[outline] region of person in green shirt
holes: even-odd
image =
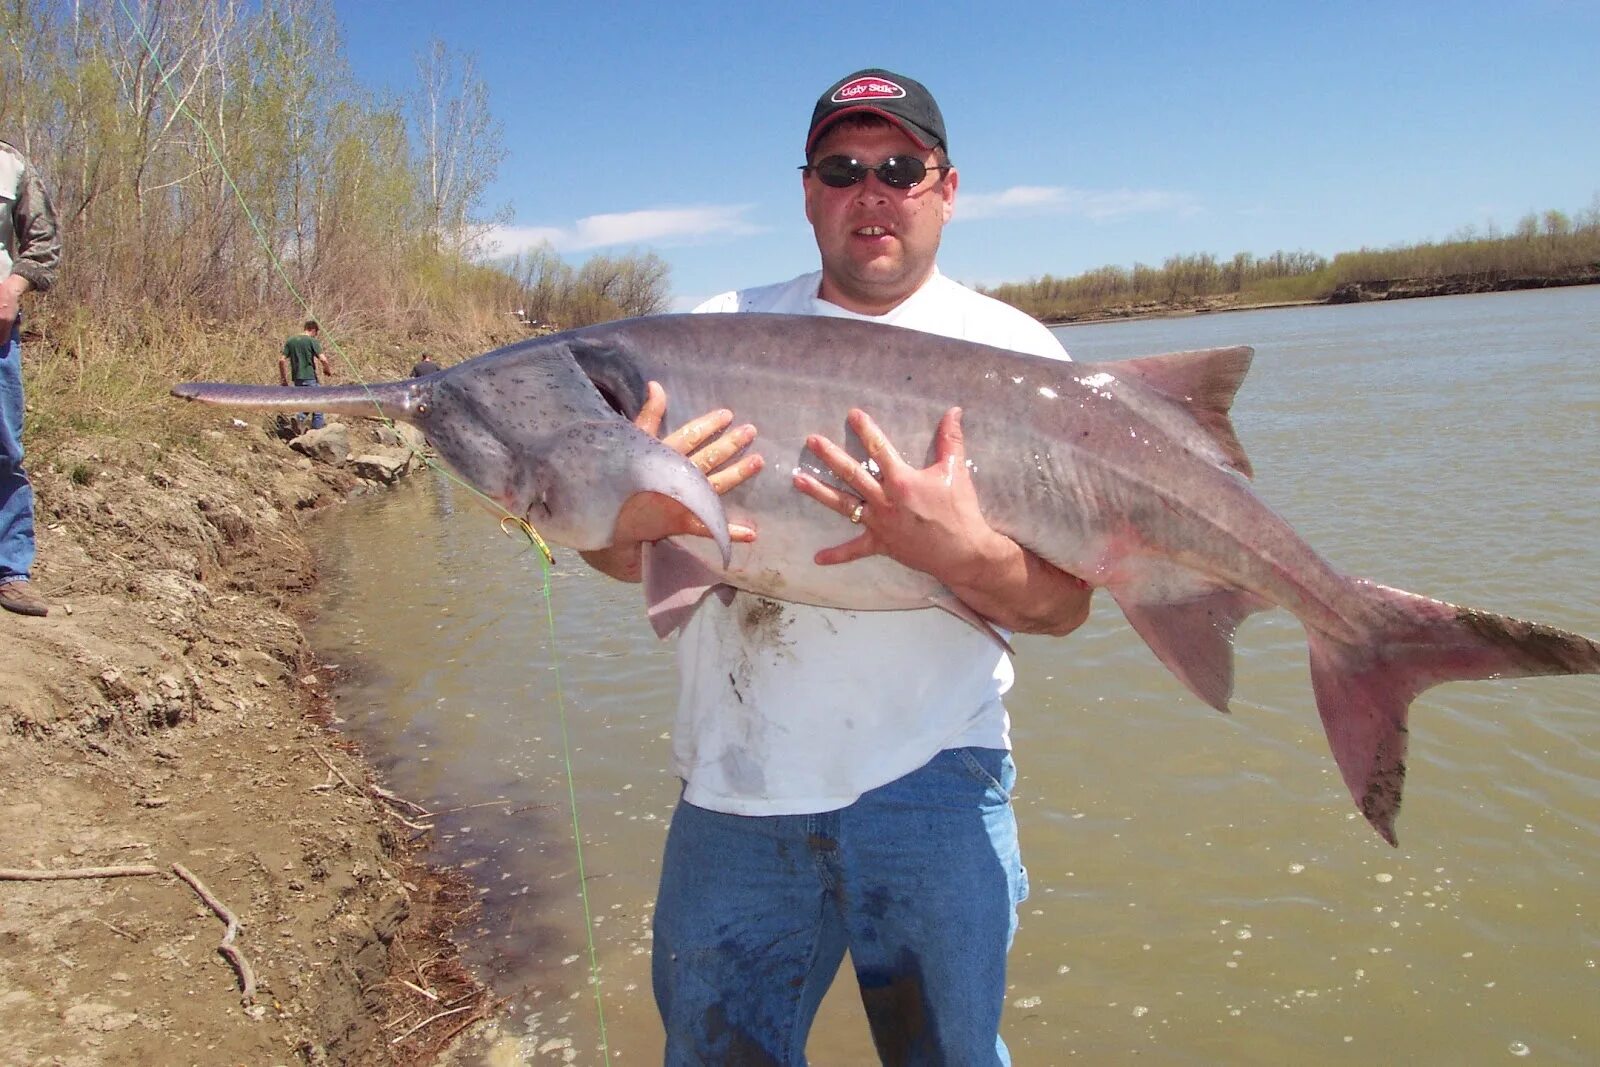
[[[303,332],[286,340],[279,358],[280,384],[301,387],[315,387],[319,384],[318,367],[325,376],[332,377],[331,367],[323,353],[319,338],[320,328],[315,319],[304,322]],[[309,417],[311,429],[321,429],[325,424],[324,415],[318,411],[296,415],[297,427],[301,419]]]

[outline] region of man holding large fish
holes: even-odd
[[[654,924],[654,979],[671,1063],[800,1062],[813,1016],[848,947],[877,1046],[888,1062],[983,1064],[1008,1060],[998,1033],[1015,909],[1027,891],[1008,790],[1015,778],[1003,697],[1014,676],[1002,644],[945,611],[861,612],[796,603],[740,591],[726,603],[707,597],[677,643],[682,684],[672,747],[684,790],[669,833]],[[821,254],[822,269],[787,283],[726,294],[697,309],[706,312],[770,312],[861,318],[1059,359],[1067,355],[1053,335],[1032,318],[948,280],[934,266],[942,229],[954,210],[958,185],[937,103],[920,83],[881,69],[842,78],[817,103],[806,143],[804,206]],[[965,606],[1005,630],[1066,634],[1086,619],[1088,585],[1040,559],[985,523],[965,460],[958,409],[948,412],[938,430],[932,463],[901,455],[865,411],[848,419],[865,452],[865,463],[824,437],[809,442],[838,482],[797,472],[795,488],[860,526],[859,536],[818,554],[817,562],[834,566],[879,553],[933,576]],[[678,531],[659,495],[624,508],[623,542],[586,557],[607,574],[638,580],[641,541]],[[675,438],[712,475],[753,433],[748,426],[704,442],[729,421],[725,412],[686,425]],[[728,473],[727,488],[754,474],[753,463]],[[645,419],[653,431],[664,399],[657,393]],[[747,1062],[737,1050],[760,1048],[767,1057]]]
[[[1600,672],[1600,643],[1547,626],[1441,602],[1338,573],[1256,496],[1228,412],[1251,359],[1249,348],[1216,349],[1088,365],[1070,363],[1041,325],[942,278],[933,260],[957,187],[937,106],[915,81],[874,69],[843,79],[817,103],[806,145],[803,192],[824,268],[788,283],[719,296],[700,310],[744,313],[646,317],[532,339],[417,379],[322,390],[318,407],[340,414],[380,414],[414,423],[467,483],[611,575],[642,582],[650,621],[660,635],[678,632],[682,679],[673,755],[686,786],[669,834],[655,925],[654,972],[670,1063],[801,1063],[812,1017],[848,948],[881,1057],[888,1062],[1006,1063],[998,1033],[1007,951],[1026,886],[1008,794],[1014,777],[1002,696],[1011,679],[1004,630],[1066,634],[1084,621],[1091,586],[1105,589],[1159,660],[1202,701],[1225,712],[1233,690],[1233,630],[1252,613],[1281,606],[1305,626],[1315,703],[1341,776],[1363,817],[1391,845],[1405,778],[1410,701],[1441,681]],[[294,390],[200,382],[173,391],[200,402],[291,411],[304,403]]]

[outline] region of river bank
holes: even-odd
[[[73,441],[35,465],[40,550],[35,583],[57,605],[45,620],[0,613],[0,877],[0,1043],[18,1063],[437,1063],[456,1035],[492,1010],[492,998],[466,975],[446,935],[471,917],[474,894],[460,879],[420,863],[428,819],[378,788],[355,746],[334,730],[329,690],[340,668],[316,662],[302,632],[316,584],[317,513],[405,474],[407,441],[373,422],[332,423],[312,456],[291,451],[264,418],[222,421],[197,451],[156,449],[130,440]],[[228,928],[199,887],[240,924],[233,942],[253,976],[254,997],[242,998],[243,974],[218,948]],[[178,879],[176,865],[193,874],[197,887]],[[75,876],[107,868],[125,876]]]

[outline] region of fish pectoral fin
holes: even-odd
[[[709,591],[730,589],[723,580],[723,576],[689,551],[668,539],[641,546],[642,577],[647,603],[647,616],[656,635],[663,639],[685,627]],[[729,594],[723,593],[725,604]]]
[[[716,543],[725,566],[731,561],[732,545],[726,516],[721,499],[706,477],[693,462],[669,447],[627,425],[624,429],[638,435],[632,439],[628,478],[632,491],[654,492],[674,500],[700,521],[709,537]]]
[[[992,624],[981,616],[947,589],[941,589],[939,593],[929,597],[930,603],[968,624],[990,639],[1008,654],[1014,654],[1014,650],[1005,636]]]
[[[1223,713],[1228,711],[1233,688],[1233,635],[1239,623],[1249,615],[1271,606],[1257,597],[1236,588],[1214,588],[1177,600],[1141,599],[1137,592],[1112,586],[1110,591],[1131,625],[1164,665],[1200,699]]]

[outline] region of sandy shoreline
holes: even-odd
[[[393,473],[381,464],[353,468],[296,455],[257,422],[211,435],[205,457],[111,441],[84,442],[34,471],[41,542],[36,584],[59,605],[46,620],[0,614],[0,867],[15,873],[0,880],[0,1048],[26,1063],[439,1063],[455,1036],[493,1010],[492,997],[469,980],[447,935],[470,916],[473,894],[459,878],[419,863],[427,819],[378,793],[356,746],[328,726],[329,671],[316,665],[301,629],[316,585],[315,512],[377,487]],[[254,974],[254,1003],[243,1003],[240,973],[218,949],[227,927],[196,890],[172,872],[185,867],[241,925],[233,942]],[[36,872],[151,867],[156,874],[39,880]],[[351,423],[350,451],[405,455],[373,441],[373,424]]]

